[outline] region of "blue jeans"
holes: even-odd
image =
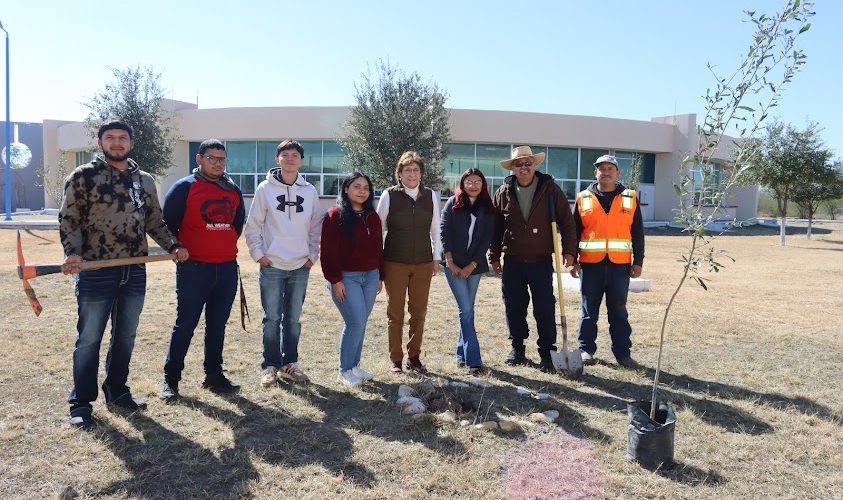
[[[617,360],[630,356],[631,342],[631,327],[628,321],[628,315],[626,306],[629,286],[631,265],[603,262],[595,264],[581,264],[582,315],[579,328],[579,339],[580,349],[593,355],[597,348],[596,341],[598,330],[597,324],[601,302],[605,293],[609,331],[612,342],[612,351]]]
[[[459,334],[456,349],[456,359],[463,361],[468,367],[479,367],[483,365],[480,353],[480,349],[474,322],[474,306],[481,276],[480,274],[471,275],[464,279],[454,276],[447,266],[444,270],[446,278],[457,303],[459,319]]]
[[[91,407],[91,403],[96,400],[98,394],[97,381],[100,347],[107,322],[111,319],[111,336],[106,361],[106,376],[102,388],[107,402],[111,402],[128,393],[130,389],[126,384],[140,314],[144,303],[146,283],[145,265],[131,265],[87,271],[77,274],[75,290],[78,307],[77,338],[73,354],[73,376],[74,386],[68,398],[72,410],[79,407]]]
[[[552,282],[554,273],[551,259],[534,262],[525,262],[505,255],[502,276],[502,290],[510,341],[514,347],[520,347],[528,337],[527,308],[532,297],[533,304],[533,315],[536,322],[538,332],[537,347],[542,358],[549,356],[549,351],[556,351],[555,299]]]
[[[222,373],[222,358],[225,330],[237,289],[237,261],[216,264],[193,261],[177,263],[176,282],[177,304],[177,317],[172,333],[169,348],[164,367],[165,378],[179,382],[184,365],[184,361],[192,338],[204,308],[206,325],[204,338],[205,354],[204,368],[207,375],[217,375]]]
[[[329,292],[344,321],[344,326],[340,335],[339,352],[339,369],[345,371],[359,365],[365,333],[369,316],[373,308],[377,294],[379,281],[379,273],[378,269],[361,272],[342,271],[342,282],[345,287],[345,301],[339,302],[334,295],[331,284],[327,285]]]
[[[304,266],[290,271],[282,270],[269,266],[261,266],[259,278],[262,305],[264,312],[262,323],[263,331],[263,359],[262,368],[273,366],[279,368],[286,364],[298,361],[298,344],[301,331],[300,319],[305,298],[310,269]]]

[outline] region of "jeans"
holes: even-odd
[[[600,306],[604,293],[606,298],[606,304],[613,355],[619,360],[629,356],[631,347],[631,327],[628,321],[628,315],[626,306],[629,286],[631,265],[603,262],[594,264],[581,264],[582,315],[579,327],[579,339],[580,349],[593,355],[597,348],[596,341],[598,329],[597,324]]]
[[[286,364],[298,361],[298,344],[301,331],[300,319],[305,298],[310,269],[304,266],[298,269],[287,271],[268,266],[261,266],[259,278],[261,301],[264,312],[262,323],[263,333],[263,359],[262,368],[273,366],[279,368]]]
[[[130,265],[87,271],[77,274],[75,290],[78,307],[77,338],[73,354],[73,376],[74,386],[68,398],[72,410],[79,407],[90,407],[98,394],[97,381],[100,347],[107,321],[111,319],[111,336],[106,361],[106,376],[102,388],[107,402],[111,402],[128,393],[130,389],[126,384],[140,314],[144,303],[146,283],[145,265]]]
[[[365,333],[369,316],[373,308],[378,291],[379,279],[379,273],[378,269],[361,272],[342,271],[342,282],[345,287],[345,300],[341,302],[337,300],[333,293],[332,285],[328,283],[327,287],[332,298],[344,321],[344,326],[340,335],[339,350],[339,370],[345,371],[359,365],[360,361]]]
[[[447,266],[444,270],[446,278],[457,303],[459,319],[459,334],[456,349],[456,359],[463,361],[468,367],[479,367],[483,365],[480,353],[480,349],[474,322],[474,306],[481,276],[480,274],[471,275],[464,279],[454,276]]]
[[[514,347],[521,347],[528,336],[527,310],[531,297],[533,302],[533,313],[538,331],[537,347],[542,358],[549,357],[549,351],[556,351],[555,300],[552,283],[554,270],[550,259],[534,262],[524,262],[509,256],[505,256],[502,275],[502,293],[505,306],[507,324],[509,331],[509,339]]]
[[[164,367],[165,378],[179,382],[191,341],[204,307],[205,313],[205,356],[204,367],[206,375],[212,376],[222,374],[222,355],[226,323],[229,318],[237,287],[237,261],[222,263],[206,263],[194,261],[177,263],[176,282],[177,301],[177,314]]]

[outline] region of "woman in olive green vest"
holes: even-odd
[[[427,373],[420,359],[421,347],[431,279],[437,272],[441,255],[439,193],[423,186],[421,182],[424,170],[424,161],[415,151],[406,151],[398,161],[396,171],[397,185],[389,188],[382,193],[377,210],[386,234],[384,248],[384,284],[388,297],[387,311],[389,352],[391,363],[391,373],[401,373],[404,354],[402,345],[405,301],[410,316],[406,369],[418,373]]]

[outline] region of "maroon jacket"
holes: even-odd
[[[549,259],[553,252],[553,243],[549,212],[549,197],[554,198],[563,254],[577,255],[577,240],[574,221],[570,206],[564,194],[551,176],[540,172],[536,172],[537,184],[529,216],[525,222],[515,191],[516,176],[512,175],[505,178],[503,185],[496,192],[493,199],[495,211],[495,229],[489,254],[489,263],[499,262],[502,253],[522,261],[531,262]]]
[[[332,284],[342,281],[342,271],[370,271],[374,269],[379,269],[380,280],[383,280],[383,244],[382,227],[380,219],[376,211],[369,211],[362,217],[356,217],[355,237],[351,240],[342,235],[339,224],[340,212],[339,207],[333,207],[328,212],[323,222],[321,237],[321,265],[324,277]]]

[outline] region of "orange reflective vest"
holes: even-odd
[[[579,243],[579,261],[585,263],[600,263],[608,255],[611,262],[619,264],[627,264],[632,262],[632,246],[631,229],[637,201],[635,191],[631,189],[626,189],[619,194],[615,196],[608,215],[593,192],[587,190],[581,191],[577,196],[577,208],[583,227]]]

